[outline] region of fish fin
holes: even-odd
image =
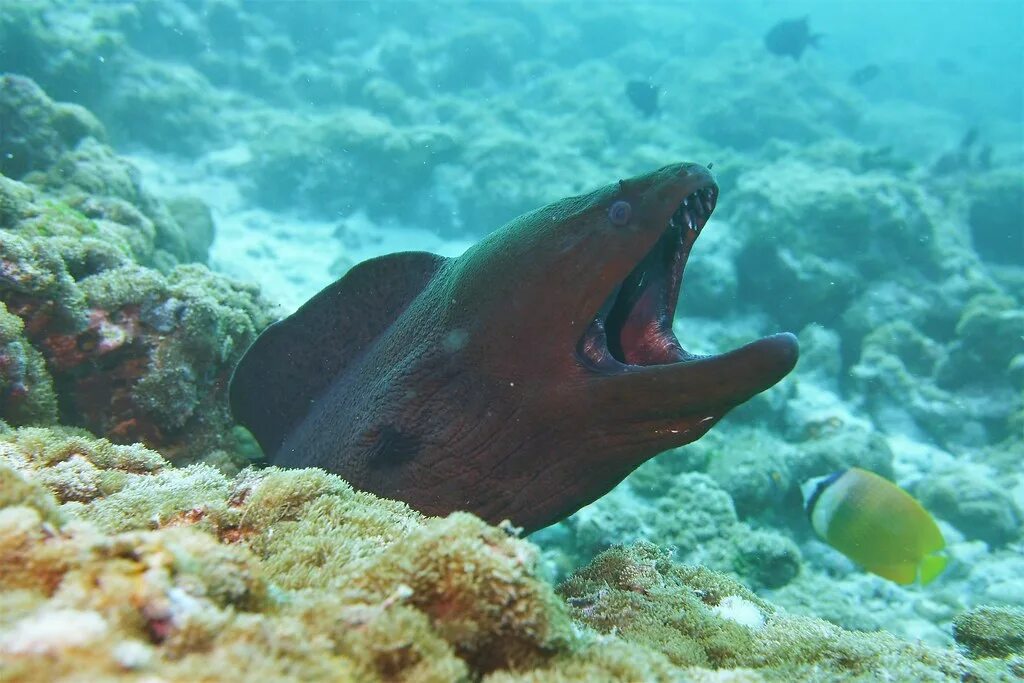
[[[948,564],[948,558],[944,555],[933,554],[924,557],[919,566],[919,577],[921,585],[927,585],[933,581],[942,573]]]
[[[909,563],[891,565],[864,567],[867,571],[887,579],[901,585],[908,585],[913,583],[917,577],[917,566]]]
[[[276,452],[292,429],[303,419],[310,405],[361,352],[399,317],[447,259],[427,252],[404,252],[379,257],[360,263],[341,278],[321,291],[290,316],[268,327],[248,349],[234,371],[230,384],[230,404],[235,419],[250,430],[269,457]]]

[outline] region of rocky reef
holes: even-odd
[[[209,219],[195,201],[180,200],[169,207],[142,189],[137,170],[104,144],[104,128],[82,108],[53,102],[31,81],[21,76],[0,75],[0,110],[4,131],[0,184],[0,396],[3,420],[11,426],[64,424],[82,427],[120,443],[144,442],[180,464],[200,459],[243,459],[246,442],[234,438],[224,396],[233,364],[271,317],[256,289],[216,275],[203,266],[210,240]]]
[[[962,636],[978,662],[951,651],[906,643],[892,636],[849,632],[818,619],[786,615],[732,580],[705,568],[676,564],[667,553],[648,543],[610,549],[555,589],[538,573],[539,550],[507,528],[493,528],[464,513],[428,520],[397,503],[353,491],[343,480],[316,470],[247,469],[230,478],[204,463],[179,469],[143,446],[120,446],[64,428],[20,428],[0,438],[0,674],[12,681],[154,676],[169,680],[314,679],[457,681],[715,680],[716,672],[731,671],[732,680],[871,679],[886,675],[903,680],[1009,680],[1011,667],[1020,665],[1012,634],[983,648],[980,634]]]

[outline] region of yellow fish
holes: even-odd
[[[870,572],[900,584],[910,584],[917,580],[926,585],[935,579],[946,567],[948,559],[942,552],[946,543],[932,516],[908,493],[883,477],[859,468],[849,468],[825,477],[810,480],[804,484],[805,506],[812,525],[818,535],[833,547]]]

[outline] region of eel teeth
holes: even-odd
[[[707,221],[715,205],[716,193],[712,188],[703,188],[693,192],[684,198],[670,220],[670,226],[674,228],[685,229],[699,234],[703,223]]]

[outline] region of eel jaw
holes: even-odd
[[[695,358],[681,346],[672,329],[684,268],[693,244],[712,214],[718,198],[718,186],[709,179],[682,200],[672,215],[664,232],[651,249],[605,300],[577,344],[577,354],[583,364],[597,371],[620,371],[632,366],[666,365]]]

